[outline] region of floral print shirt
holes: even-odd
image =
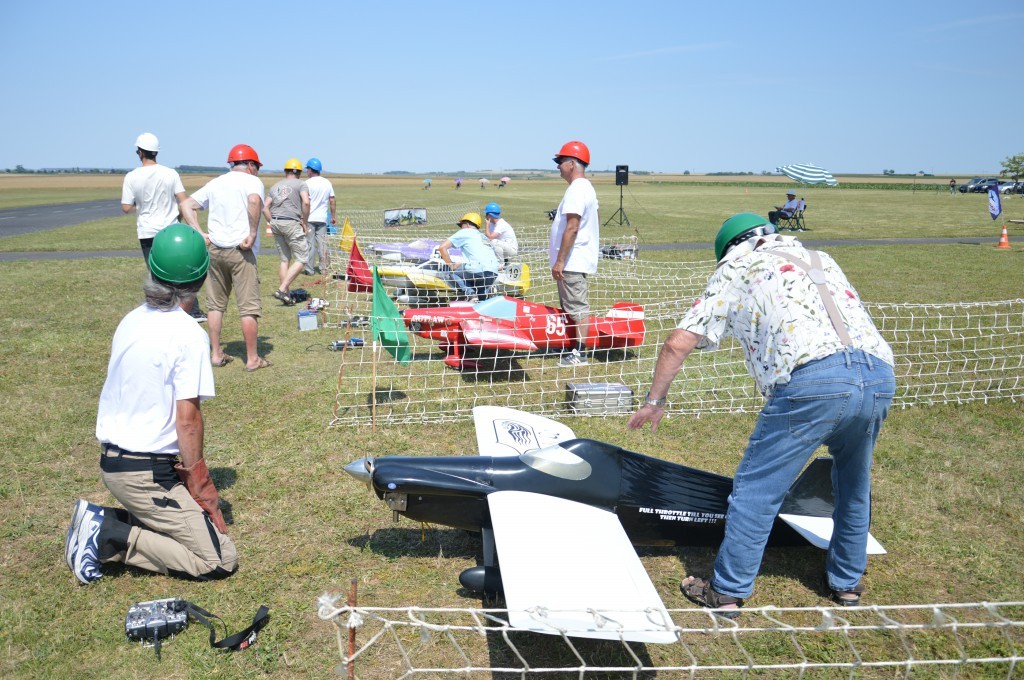
[[[677,325],[703,337],[697,348],[716,349],[722,337],[733,336],[742,347],[748,369],[762,394],[768,394],[774,385],[787,383],[793,370],[805,363],[831,355],[845,348],[830,320],[817,288],[803,269],[772,251],[782,250],[810,263],[810,254],[796,239],[775,234],[749,240],[731,248],[709,280],[704,294]],[[828,285],[852,340],[853,346],[893,366],[893,353],[887,342],[882,338],[856,292],[834,260],[827,254],[819,253]]]

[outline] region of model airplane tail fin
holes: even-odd
[[[832,457],[820,457],[813,460],[792,485],[780,509],[780,514],[790,514],[814,517],[826,517],[831,518],[834,510],[834,496],[831,477],[833,462]]]
[[[607,316],[593,324],[599,341],[598,346],[608,346],[608,343],[601,340],[600,336],[611,337],[611,346],[620,347],[634,347],[643,343],[646,331],[644,309],[642,305],[636,303],[618,302],[613,305]]]
[[[833,462],[832,457],[821,457],[814,459],[791,487],[780,509],[779,517],[816,548],[827,549],[831,539],[833,528],[834,494],[831,477]],[[869,533],[867,547],[867,554],[884,554],[887,550]]]
[[[496,282],[496,286],[502,290],[512,290],[512,294],[521,295],[530,289],[530,269],[528,264],[516,262],[507,264],[499,275]]]

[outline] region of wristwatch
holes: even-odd
[[[648,392],[644,400],[644,405],[647,405],[660,408],[665,406],[667,402],[667,397],[665,398],[655,399],[650,396],[650,392]]]

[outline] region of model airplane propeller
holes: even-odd
[[[478,592],[504,592],[511,625],[537,631],[592,638],[669,643],[677,639],[666,627],[670,617],[632,546],[674,546],[717,545],[722,535],[732,479],[640,454],[604,442],[576,438],[571,429],[550,419],[501,407],[483,406],[474,409],[479,456],[440,457],[398,456],[359,459],[345,467],[346,472],[363,481],[390,507],[395,517],[482,532],[484,565],[468,569],[459,576],[463,586]],[[778,516],[768,544],[828,546],[832,530],[831,457],[814,460],[791,487]],[[873,537],[869,537],[868,553],[885,552]]]

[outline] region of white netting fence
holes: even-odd
[[[469,418],[474,405],[499,405],[545,415],[567,414],[568,383],[611,383],[623,385],[641,398],[646,392],[661,344],[702,290],[714,268],[713,261],[668,264],[644,259],[642,248],[636,258],[602,258],[598,273],[590,279],[591,314],[604,317],[617,301],[643,304],[647,335],[640,347],[595,352],[588,365],[574,368],[559,368],[557,352],[484,353],[458,372],[443,362],[448,353],[436,341],[408,334],[414,359],[404,367],[384,351],[374,353],[368,325],[348,326],[348,319],[372,315],[371,293],[349,291],[344,276],[349,262],[339,234],[332,239],[332,265],[326,295],[325,326],[336,330],[339,341],[350,335],[366,342],[363,347],[349,347],[339,353],[338,384],[331,425],[369,423],[373,417],[385,423],[438,422]],[[893,405],[902,406],[1024,397],[1024,298],[1004,301],[933,304],[866,303],[876,323],[895,351],[898,392]],[[669,396],[668,412],[684,414],[755,411],[763,404],[736,345],[727,341],[719,350],[693,353],[686,363]],[[417,238],[444,239],[452,233],[455,219],[476,204],[451,207],[412,232],[382,226],[382,210],[349,215],[361,251],[370,265],[382,262],[370,247],[376,243],[396,243]],[[524,298],[556,307],[559,303],[547,260],[548,225],[516,227],[521,251],[516,259],[531,268],[530,287]],[[636,248],[636,239],[604,239],[601,245]]]
[[[341,662],[335,672],[350,678],[472,677],[575,677],[579,678],[726,677],[872,678],[913,677],[1019,677],[1024,670],[1024,602],[838,607],[749,608],[733,621],[705,609],[672,609],[653,620],[677,638],[671,645],[571,638],[554,629],[548,635],[510,627],[505,609],[386,608],[339,606],[336,599],[325,595],[318,602],[318,615],[335,626]],[[596,628],[616,631],[615,620],[592,611]],[[530,611],[535,622],[542,622],[555,612]]]

